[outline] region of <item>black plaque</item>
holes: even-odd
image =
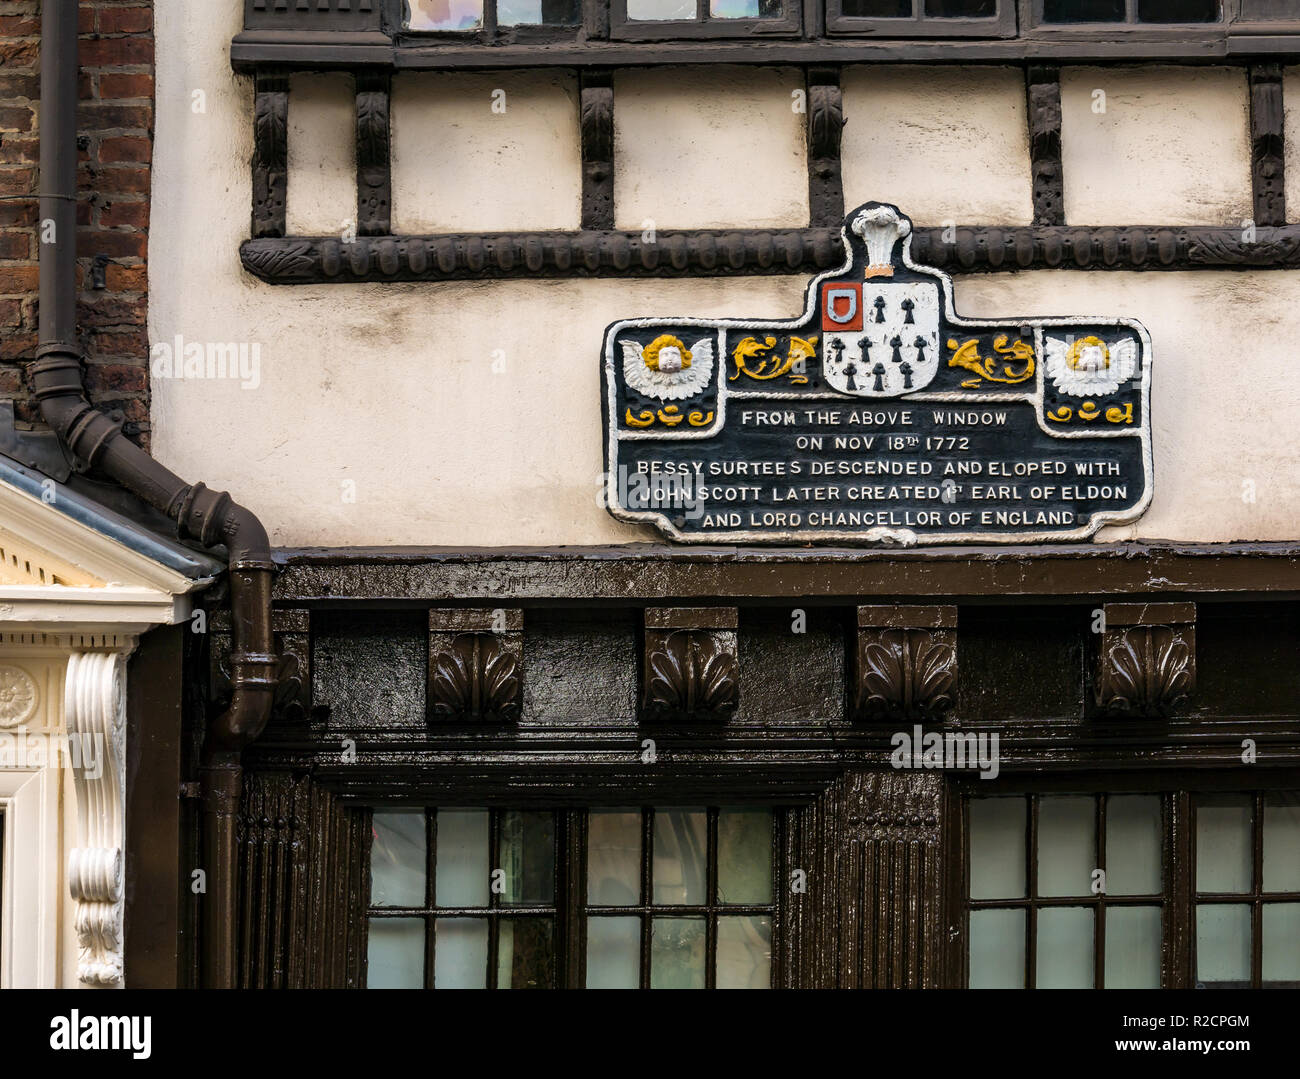
[[[893,205],[871,202],[848,214],[843,229],[845,266],[812,279],[803,317],[793,320],[641,318],[616,322],[606,330],[602,366],[606,506],[618,520],[651,524],[675,541],[701,543],[1017,543],[1088,538],[1102,525],[1132,521],[1147,508],[1152,488],[1150,421],[1151,345],[1147,330],[1132,318],[1036,317],[1012,320],[971,320],[955,314],[950,278],[910,260],[911,221]]]

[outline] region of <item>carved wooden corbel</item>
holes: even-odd
[[[815,227],[836,227],[844,216],[844,203],[841,161],[842,130],[846,122],[838,69],[814,69],[809,71],[807,79],[807,140],[810,216],[810,223]]]
[[[430,719],[445,721],[513,722],[519,718],[522,706],[522,611],[517,608],[430,609],[427,709]]]
[[[1196,607],[1194,603],[1117,603],[1104,605],[1100,648],[1096,670],[1096,703],[1101,713],[1114,716],[1163,717],[1175,713],[1188,701],[1196,685],[1195,632]]]
[[[735,711],[739,700],[739,669],[737,647],[738,609],[729,608],[650,608],[645,611],[642,706],[645,714],[651,718],[681,720],[722,720]]]
[[[584,72],[581,78],[580,102],[581,152],[583,175],[581,222],[583,229],[612,229],[614,224],[614,94],[611,77],[607,72]]]
[[[387,72],[358,72],[355,92],[358,199],[357,233],[361,235],[387,235],[391,228],[390,102],[389,78]]]
[[[857,610],[857,631],[853,651],[850,712],[858,720],[886,720],[898,722],[941,719],[955,704],[957,668],[956,606],[860,606]]]
[[[280,238],[286,235],[288,78],[279,74],[259,73],[255,80],[254,149],[252,168],[252,235],[256,238]]]
[[[85,984],[103,987],[121,986],[123,979],[123,913],[126,707],[125,676],[128,650],[112,652],[74,652],[68,659],[65,687],[64,715],[68,739],[83,747],[95,747],[82,759],[95,762],[94,768],[83,765],[71,769],[76,799],[76,844],[69,854],[67,872],[78,944],[78,979]]]

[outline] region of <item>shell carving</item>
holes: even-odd
[[[492,633],[466,633],[456,636],[450,645],[436,654],[430,683],[431,707],[434,715],[444,719],[457,718],[510,721],[518,718],[520,685],[518,662],[514,655],[505,650]]]
[[[1107,648],[1104,676],[1098,703],[1107,710],[1118,715],[1168,716],[1189,699],[1193,686],[1191,652],[1186,642],[1165,627],[1143,627],[1128,631]]]
[[[679,716],[701,716],[717,718],[735,709],[738,703],[738,666],[736,658],[712,633],[698,631],[680,630],[668,634],[659,646],[651,650],[647,659],[646,704],[650,711]]]
[[[955,702],[955,649],[950,643],[937,639],[929,631],[888,629],[866,640],[861,647],[857,708],[858,713],[868,718],[895,719],[936,718],[952,708]]]

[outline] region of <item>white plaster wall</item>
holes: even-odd
[[[504,72],[487,74],[409,73],[393,77],[391,102],[393,229],[404,232],[577,229],[581,218],[581,168],[576,77],[570,73]]]
[[[1031,224],[1033,216],[1024,78],[1020,70],[1008,68],[947,68],[920,66],[861,66],[846,69],[841,80],[846,121],[842,143],[842,172],[846,206],[851,207],[873,199],[902,205],[919,226],[940,226],[950,222],[1001,225]]]
[[[287,150],[288,169],[296,182],[286,192],[286,223],[289,234],[306,235],[340,234],[356,218],[357,190],[355,179],[355,90],[352,76],[340,73],[291,76]]]
[[[1253,215],[1250,179],[1248,92],[1244,67],[1183,67],[1157,65],[1146,67],[1065,67],[1062,71],[1062,153],[1065,181],[1065,214],[1068,225],[1239,224]]]
[[[151,243],[150,335],[153,341],[250,341],[261,345],[260,386],[155,379],[153,390],[154,453],[177,473],[230,491],[264,518],[277,544],[597,544],[656,538],[649,532],[617,524],[594,502],[601,452],[598,387],[601,332],[610,321],[633,315],[791,315],[803,309],[803,279],[491,282],[273,288],[242,272],[236,251],[249,230],[252,87],[229,70],[227,47],[241,20],[237,7],[157,0],[158,108]],[[1156,500],[1143,520],[1109,535],[1216,541],[1300,537],[1293,431],[1300,428],[1300,399],[1289,342],[1300,338],[1300,273],[1042,273],[959,278],[958,300],[964,314],[1113,313],[1135,316],[1151,327],[1155,348]],[[798,224],[807,217],[801,118],[789,109],[791,83],[727,72],[691,72],[710,87],[707,110],[682,113],[692,94],[662,74],[620,76],[617,90],[623,181],[621,219],[637,229],[648,215],[660,226]],[[544,81],[512,93],[504,123],[519,125],[518,140],[489,147],[490,118],[473,118],[453,137],[421,107],[442,100],[406,74],[397,80],[395,215],[405,228],[574,227],[578,213],[577,126],[568,88]],[[1245,144],[1219,74],[1172,72],[1173,82],[1223,106],[1198,113],[1203,125],[1188,127],[1153,115],[1136,126],[1179,152],[1160,174],[1091,190],[1097,220],[1162,223],[1181,205],[1169,196],[1206,155],[1197,187],[1223,198],[1226,174],[1249,175]],[[924,219],[944,208],[934,163],[923,158],[897,190],[902,206]],[[1174,95],[1154,74],[1109,72],[1112,110],[1138,112],[1137,84],[1159,99]],[[954,88],[951,111],[966,110],[985,141],[1022,123]],[[338,206],[313,208],[300,194],[335,189],[310,169],[290,177],[290,197],[301,220],[331,221]],[[989,220],[998,203],[980,203],[983,178],[950,185],[953,218]],[[504,191],[508,180],[522,191],[510,215],[490,221],[482,193]],[[505,79],[459,80],[462,109]],[[523,158],[513,148],[530,139],[528,115],[551,117]],[[850,128],[869,105],[850,75]],[[189,113],[189,89],[207,89],[207,115]],[[1001,180],[1006,214],[1027,212]],[[1240,498],[1247,478],[1256,484],[1255,503]],[[1135,138],[1126,118],[1113,132]],[[895,148],[917,143],[894,131]],[[1006,86],[995,97],[1015,109]]]
[[[965,314],[1005,316],[1067,311],[1085,314],[1116,314],[1138,317],[1152,334],[1154,356],[1152,410],[1155,477],[1154,498],[1146,514],[1133,525],[1103,529],[1098,539],[1160,538],[1213,541],[1284,539],[1300,537],[1300,471],[1297,467],[1294,432],[1300,428],[1300,383],[1295,376],[1293,341],[1300,335],[1300,272],[1126,272],[1044,271],[1018,275],[967,276],[956,283],[956,303]]]
[[[625,70],[615,75],[615,227],[640,230],[650,221],[658,228],[761,227],[804,227],[808,222],[805,115],[795,110],[796,94],[802,92],[803,82],[796,72],[750,68],[689,68]]]

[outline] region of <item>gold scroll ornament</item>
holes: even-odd
[[[787,355],[783,357],[771,352],[778,340],[774,337],[766,337],[762,343],[753,337],[746,337],[739,342],[732,353],[737,370],[730,376],[730,381],[736,380],[742,373],[755,380],[772,380],[790,372],[791,384],[806,384],[808,380],[801,365],[798,371],[792,370],[795,366],[815,357],[817,340],[816,336],[806,339],[791,335]]]
[[[961,387],[969,389],[976,388],[984,381],[1006,384],[1017,384],[1032,378],[1035,369],[1033,348],[1019,339],[1010,344],[1008,335],[1000,334],[993,339],[992,346],[996,356],[980,357],[978,349],[978,339],[971,339],[959,344],[956,339],[949,339],[947,344],[954,352],[947,364],[951,367],[961,367],[973,372],[978,377],[962,380]],[[1024,363],[1023,369],[1017,371],[1011,366],[1015,363]],[[998,371],[999,358],[1003,367]]]
[[[1133,420],[1133,407],[1131,401],[1122,407],[1116,406],[1107,407],[1104,413],[1105,419],[1112,424],[1131,424]],[[1104,414],[1092,400],[1085,400],[1080,406],[1077,414],[1079,419],[1089,422]],[[1061,405],[1056,410],[1046,413],[1048,419],[1060,423],[1068,422],[1072,418],[1073,412],[1069,406]]]
[[[639,428],[651,427],[657,420],[668,427],[675,427],[684,420],[692,427],[704,427],[712,423],[716,414],[712,409],[706,413],[695,409],[688,414],[682,414],[677,405],[667,405],[657,412],[647,409],[634,416],[629,406],[626,410],[625,421],[628,426]]]

